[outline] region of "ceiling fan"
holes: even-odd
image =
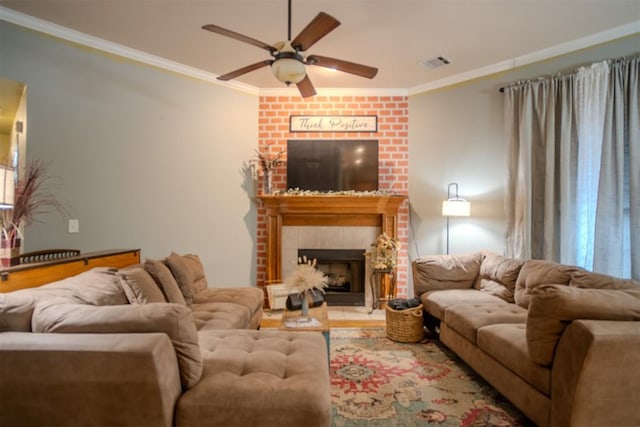
[[[328,14],[321,12],[292,40],[291,35],[291,0],[288,0],[288,34],[287,41],[278,42],[271,45],[213,24],[203,25],[203,29],[247,43],[266,50],[270,53],[273,59],[264,60],[241,68],[217,77],[220,80],[227,81],[263,67],[270,66],[275,77],[280,81],[288,85],[295,83],[302,97],[309,97],[317,94],[306,72],[305,65],[314,65],[329,68],[371,79],[377,74],[377,68],[324,56],[312,55],[305,56],[304,52],[338,26],[340,22]]]

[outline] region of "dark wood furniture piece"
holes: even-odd
[[[140,263],[140,249],[121,249],[119,250],[108,250],[95,252],[81,253],[79,255],[58,259],[22,264],[6,268],[0,269],[0,292],[8,292],[26,288],[35,287],[81,273],[96,267],[109,267],[120,268]]]

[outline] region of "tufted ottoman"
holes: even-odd
[[[290,332],[262,330],[208,330],[199,332],[199,340],[204,366],[202,378],[197,385],[183,393],[176,404],[175,417],[175,427],[218,426],[230,427],[235,426],[307,426],[329,426],[331,409],[330,390],[326,343],[321,333]]]

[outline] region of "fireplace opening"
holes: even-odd
[[[298,256],[317,260],[316,268],[324,273],[329,278],[329,283],[325,291],[325,300],[328,305],[339,306],[365,306],[365,250],[361,249],[298,249]]]

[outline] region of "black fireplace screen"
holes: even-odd
[[[326,275],[329,283],[326,289],[325,299],[329,305],[364,305],[365,275],[365,250],[361,249],[299,249],[298,254],[299,258],[305,256],[309,259],[316,259],[317,262],[316,267]]]

